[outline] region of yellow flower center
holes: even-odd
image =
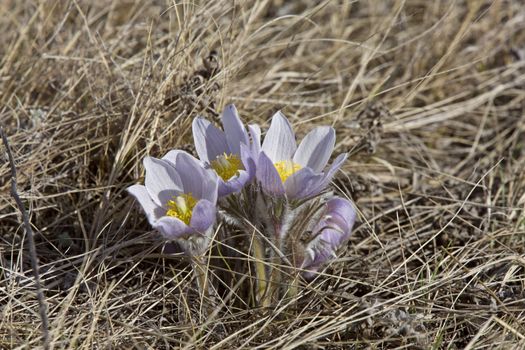
[[[227,181],[234,176],[236,176],[239,174],[239,170],[245,170],[241,160],[237,155],[224,153],[223,155],[218,156],[215,160],[211,161],[211,166],[221,178],[225,181]]]
[[[171,201],[170,199],[167,203],[168,210],[165,215],[177,218],[184,222],[185,224],[189,225],[192,215],[193,209],[197,203],[197,200],[190,194],[183,194],[178,196],[174,196]]]
[[[284,161],[280,161],[275,163],[274,165],[277,170],[282,181],[284,183],[288,177],[289,177],[296,172],[301,169],[300,165],[290,160],[286,160]]]

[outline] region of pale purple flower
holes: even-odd
[[[201,243],[189,253],[196,253],[201,252],[207,248],[211,232],[216,219],[216,209],[218,182],[215,174],[203,168],[198,160],[183,151],[172,151],[162,159],[147,157],[143,161],[145,169],[145,185],[133,185],[126,190],[136,198],[141,205],[151,225],[156,229],[168,240],[180,240],[194,239]]]
[[[227,105],[224,110],[221,117],[224,131],[220,130],[207,120],[201,117],[197,117],[193,122],[192,127],[196,151],[201,161],[208,167],[214,170],[219,175],[219,187],[218,192],[220,197],[237,192],[255,176],[255,155],[259,154],[260,146],[260,128],[256,125],[248,125],[249,134],[241,121],[234,105]]]
[[[285,196],[290,199],[300,199],[316,195],[326,188],[333,176],[347,158],[347,153],[340,154],[325,173],[324,170],[335,146],[335,132],[333,128],[328,126],[317,127],[307,134],[298,147],[296,145],[295,134],[288,120],[280,111],[273,116],[270,127],[264,139],[257,163],[256,176],[262,187],[267,193],[277,196]]]
[[[313,277],[315,272],[324,264],[335,257],[335,252],[349,239],[356,217],[356,213],[352,205],[348,200],[338,197],[333,197],[325,203],[323,215],[313,230],[313,237],[307,244],[305,248],[304,260],[302,261],[301,268],[305,270],[304,275],[309,278]]]

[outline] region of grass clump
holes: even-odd
[[[525,344],[525,103],[525,9],[517,2],[493,1],[462,2],[380,1],[266,1],[239,2],[85,1],[1,2],[0,17],[0,121],[9,139],[17,169],[18,193],[25,205],[33,229],[53,348],[396,348],[522,348]],[[313,282],[300,285],[295,299],[283,299],[264,309],[252,309],[242,287],[251,282],[242,275],[231,276],[213,314],[202,320],[190,266],[160,240],[124,190],[142,176],[141,159],[147,155],[159,157],[172,148],[191,149],[191,122],[198,114],[214,121],[225,104],[234,102],[245,121],[267,125],[272,112],[282,108],[301,137],[315,125],[332,124],[338,136],[335,154],[348,151],[351,156],[334,182],[338,192],[353,199],[359,211],[359,222],[347,247]],[[2,150],[0,166],[0,348],[42,347],[41,326],[27,239],[21,215],[10,193],[10,166]],[[217,240],[212,251],[219,260],[211,269],[219,275],[234,268],[221,265],[220,248],[228,249],[228,242]],[[241,253],[236,263],[252,266]]]

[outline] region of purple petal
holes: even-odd
[[[329,228],[325,228],[320,236],[320,239],[325,242],[325,244],[331,249],[329,250],[334,250],[338,248],[348,235],[349,231],[344,231],[336,229]]]
[[[294,156],[293,161],[304,167],[310,167],[316,172],[321,172],[327,164],[335,145],[335,132],[333,128],[328,126],[322,126],[314,129],[306,135],[300,144]]]
[[[190,227],[191,227],[198,232],[204,234],[206,230],[212,226],[215,222],[216,218],[216,209],[215,204],[207,200],[201,199],[196,205],[193,209],[190,223]]]
[[[207,120],[201,117],[196,117],[193,122],[192,127],[195,146],[196,151],[200,159],[205,162],[210,162],[215,159],[218,155],[222,155],[224,153],[231,153],[225,137],[224,132],[220,130]]]
[[[283,114],[279,111],[273,116],[271,124],[262,144],[262,149],[271,161],[273,163],[284,160],[291,160],[296,149],[296,144],[294,132],[289,122]]]
[[[299,268],[306,270],[302,272],[303,277],[308,280],[313,279],[316,275],[321,266],[328,261],[335,257],[335,253],[325,242],[321,240],[317,240],[315,246],[311,246],[306,249],[304,259]]]
[[[347,200],[340,197],[335,197],[326,202],[326,220],[328,224],[334,226],[339,227],[343,231],[350,232],[355,222],[356,218],[356,212],[350,201]]]
[[[314,277],[312,272],[317,271],[321,265],[332,259],[335,255],[335,251],[341,247],[348,239],[351,233],[356,217],[356,213],[350,201],[336,196],[325,203],[325,213],[314,230],[317,236],[308,244],[305,250],[305,257],[301,267],[310,271],[303,274],[308,278]]]
[[[143,161],[146,173],[145,176],[145,185],[148,192],[153,201],[159,206],[162,206],[174,196],[182,192],[182,183],[180,178],[172,163],[167,161],[150,157],[145,157]]]
[[[222,117],[222,122],[227,143],[229,147],[230,152],[234,154],[240,155],[240,145],[242,144],[249,145],[249,140],[247,132],[239,117],[238,113],[234,105],[230,104],[231,105],[226,106],[223,112]]]
[[[341,239],[342,233],[335,229],[325,228],[320,235],[313,241],[309,243],[306,249],[306,255],[301,265],[301,268],[307,270],[303,272],[303,276],[308,279],[312,279],[321,266],[336,257],[336,249],[340,247],[345,240]]]
[[[245,185],[249,181],[250,177],[249,172],[241,170],[238,176],[232,178],[227,181],[222,180],[224,179],[219,178],[218,195],[219,198],[229,195],[229,194],[239,192]]]
[[[332,179],[335,174],[346,160],[347,158],[347,153],[342,153],[344,154],[341,154],[334,160],[332,164],[328,170],[325,174],[323,180],[319,182],[319,184],[311,190],[309,195],[315,195],[319,193],[325,189],[330,183]]]
[[[328,184],[331,180],[332,178],[346,160],[348,156],[348,154],[347,153],[343,153],[336,157],[329,169],[325,174],[325,180]]]
[[[310,195],[312,188],[317,188],[324,177],[324,174],[316,174],[312,169],[308,168],[302,168],[293,174],[285,181],[284,185],[288,199],[298,199],[306,197]]]
[[[195,233],[193,229],[177,218],[168,216],[162,217],[153,224],[153,227],[157,229],[161,233],[165,239],[171,240],[175,239]]]
[[[261,152],[257,163],[256,176],[262,187],[267,193],[274,195],[281,196],[285,194],[284,187],[281,180],[279,175],[274,165],[265,153],[266,152]]]
[[[162,254],[173,255],[185,253],[184,251],[179,244],[175,241],[173,242],[169,242],[165,243],[164,248],[163,246]]]
[[[184,151],[176,149],[177,150],[172,150],[168,152],[165,156],[162,157],[163,160],[166,160],[175,165],[178,154],[183,153],[188,153]]]
[[[203,168],[199,161],[187,153],[178,153],[175,166],[181,180],[184,193],[191,193],[194,198],[199,199],[206,199],[215,204],[217,200],[217,192],[218,184],[217,175],[211,171]]]
[[[315,243],[315,246],[310,248],[315,252],[315,256],[313,260],[310,261],[310,264],[314,266],[318,266],[326,262],[331,259],[335,257],[335,251],[339,246],[340,242],[342,241],[339,237],[341,236],[341,232],[334,229],[327,228],[322,231],[321,236]]]
[[[249,180],[250,180],[255,176],[256,164],[256,158],[254,157],[258,157],[258,154],[254,155],[247,146],[243,145],[241,145],[241,160],[245,168],[249,175]]]
[[[302,273],[303,277],[307,280],[313,280],[317,274],[316,272],[317,272],[319,268],[318,266],[314,268],[309,268],[309,270],[307,271],[303,271]]]
[[[247,126],[248,127],[251,139],[251,145],[250,149],[256,160],[261,150],[261,130],[258,124],[252,124]]]
[[[138,201],[146,215],[150,224],[152,224],[156,221],[158,217],[162,216],[165,211],[165,209],[161,207],[154,203],[149,194],[145,186],[141,185],[134,185],[127,188],[128,193],[132,195]]]

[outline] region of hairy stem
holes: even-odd
[[[253,252],[255,260],[255,269],[257,282],[256,291],[256,300],[260,306],[265,307],[270,306],[271,301],[269,297],[268,288],[268,278],[264,259],[265,257],[265,251],[264,246],[260,238],[255,236],[253,240]]]
[[[196,279],[198,290],[199,290],[201,306],[201,316],[206,316],[210,314],[212,309],[210,303],[210,285],[208,275],[208,267],[205,256],[192,256],[192,267],[194,275]]]
[[[291,280],[290,278],[287,284],[288,288],[286,294],[287,297],[295,299],[297,298],[299,291],[299,277],[297,274],[293,274]]]

